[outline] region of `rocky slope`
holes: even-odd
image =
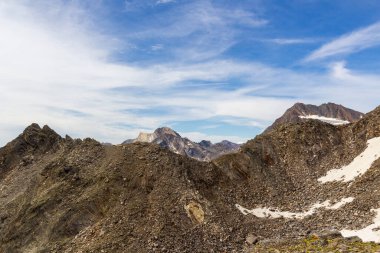
[[[153,133],[140,133],[136,139],[132,140],[127,140],[122,144],[126,144],[138,142],[156,143],[162,147],[167,148],[173,152],[179,154],[183,155],[202,161],[209,161],[214,159],[220,156],[225,154],[237,152],[240,146],[240,145],[225,140],[221,142],[213,144],[209,141],[204,140],[199,143],[194,142],[186,138],[181,137],[178,133],[171,129],[167,127],[157,128]]]
[[[262,241],[256,244],[251,253],[273,252],[274,253],[302,253],[307,252],[330,253],[334,252],[361,253],[375,253],[380,251],[380,245],[375,243],[364,243],[356,238],[342,238],[339,234],[335,233],[328,234],[312,234],[304,238],[295,239],[289,240]]]
[[[240,248],[227,241],[221,243],[220,239],[239,232],[231,233],[228,227],[221,227],[215,216],[218,212],[212,205],[214,194],[225,178],[215,166],[175,154],[154,144],[144,143],[137,143],[121,146],[105,146],[91,139],[73,140],[69,137],[63,139],[46,126],[41,129],[38,125],[32,124],[20,136],[0,150],[0,252],[195,252],[205,252],[211,249],[219,252],[223,249]],[[244,240],[237,236],[234,240]]]
[[[360,119],[364,114],[360,112],[344,107],[344,106],[332,103],[326,103],[319,106],[311,105],[309,104],[297,103],[290,108],[279,118],[270,126],[264,131],[267,132],[272,129],[282,124],[289,123],[294,123],[304,121],[308,119],[315,119],[319,120],[336,125],[344,124],[356,121]]]
[[[322,183],[319,179],[323,178],[328,171],[348,165],[362,156],[367,147],[367,141],[380,136],[380,107],[355,123],[342,126],[334,126],[330,124],[318,121],[309,121],[282,125],[266,134],[257,137],[241,147],[241,151],[237,154],[224,156],[214,161],[231,179],[246,182],[235,187],[234,194],[229,195],[231,202],[237,203],[237,207],[246,218],[252,222],[256,232],[266,238],[303,235],[308,231],[315,230],[339,230],[350,236],[359,236],[361,231],[364,239],[371,237],[379,242],[380,238],[376,228],[380,226],[376,219],[380,203],[377,189],[380,182],[380,161],[377,154],[370,159],[374,163],[369,163],[369,170],[347,182],[336,179],[330,182]],[[357,168],[350,168],[351,172],[362,169],[365,164],[358,164]],[[379,144],[375,149],[380,152]],[[256,189],[248,193],[247,189]]]
[[[318,251],[320,242],[325,249],[335,252],[347,252],[348,247],[364,252],[374,252],[379,249],[377,244],[353,243],[359,240],[333,236],[336,230],[346,237],[358,236],[364,240],[380,242],[380,190],[380,140],[380,107],[354,123],[337,126],[319,121],[308,121],[282,125],[244,144],[238,153],[225,155],[207,163],[176,154],[154,143],[137,142],[123,145],[105,146],[92,139],[74,140],[67,136],[63,139],[47,126],[41,128],[33,123],[18,137],[0,150],[0,252],[219,252],[272,252],[293,252],[305,252],[309,246]],[[310,241],[313,245],[307,245],[310,235],[322,235],[328,233],[327,240]],[[198,145],[209,146],[206,141]]]

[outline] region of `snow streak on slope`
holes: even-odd
[[[380,136],[372,139],[368,140],[366,149],[348,165],[343,167],[339,169],[333,169],[328,171],[326,175],[318,179],[319,182],[324,183],[335,181],[339,181],[348,182],[353,180],[357,177],[365,173],[371,166],[373,162],[377,160],[380,156]]]
[[[299,118],[306,119],[313,119],[318,120],[334,125],[339,125],[348,124],[351,122],[344,120],[335,118],[331,118],[317,115],[309,115],[305,116],[299,116]]]
[[[376,216],[373,220],[373,224],[370,225],[362,229],[358,230],[342,230],[340,231],[342,235],[342,236],[347,237],[357,236],[365,242],[373,242],[380,243],[380,208],[378,209],[374,209],[370,210],[376,212]]]
[[[318,209],[322,208],[331,209],[335,210],[340,208],[346,204],[352,202],[355,198],[349,197],[341,199],[338,203],[332,204],[330,202],[330,200],[327,200],[322,203],[316,203],[310,207],[309,211],[301,212],[297,212],[281,211],[271,208],[257,208],[249,210],[243,207],[238,204],[235,205],[241,213],[245,215],[252,214],[257,217],[262,218],[279,218],[284,217],[282,218],[302,219],[315,213]]]

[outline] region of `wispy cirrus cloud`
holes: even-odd
[[[227,12],[226,8],[215,6],[206,1],[184,6],[179,18],[176,14],[166,14],[167,24],[160,19],[158,25],[148,22],[140,35],[143,42],[148,38],[149,51],[162,44],[165,49],[156,51],[178,50],[180,57],[165,61],[150,61],[139,64],[125,59],[115,61],[113,56],[118,53],[118,44],[113,44],[114,36],[101,34],[92,23],[92,12],[73,4],[68,8],[65,0],[47,7],[45,1],[20,0],[0,2],[0,107],[0,116],[3,120],[0,126],[0,145],[16,136],[24,127],[32,122],[49,125],[63,134],[68,133],[74,137],[93,137],[101,141],[119,143],[128,138],[134,138],[139,131],[151,131],[156,127],[195,120],[206,121],[210,125],[228,125],[234,127],[247,127],[249,133],[242,136],[239,131],[233,131],[206,135],[201,127],[179,133],[197,138],[209,137],[214,141],[229,139],[239,141],[252,137],[295,102],[300,101],[315,103],[333,101],[367,111],[372,105],[365,100],[378,101],[378,85],[380,77],[350,70],[342,62],[331,66],[327,72],[309,72],[275,67],[252,60],[227,59],[220,56],[223,50],[233,44],[241,26],[248,26],[252,29],[263,27],[266,22],[256,23],[256,16],[240,10],[235,13],[241,20]],[[128,38],[137,39],[136,31],[128,31]],[[161,35],[166,41],[149,41],[150,35],[155,39]],[[172,40],[181,46],[166,45]],[[157,30],[161,32],[151,35],[147,34]],[[184,22],[176,26],[172,21]]]
[[[162,4],[166,4],[171,3],[176,1],[174,0],[159,0],[155,3],[158,5]]]
[[[108,43],[109,39],[94,32],[91,25],[83,25],[82,19],[89,20],[91,14],[74,5],[69,8],[63,5],[41,6],[37,4],[29,5],[29,1],[9,2],[0,3],[0,28],[2,33],[0,43],[0,105],[7,110],[0,110],[0,117],[5,119],[1,127],[3,134],[0,140],[2,144],[18,134],[24,127],[32,122],[50,125],[62,133],[67,132],[75,137],[91,136],[103,141],[117,143],[126,138],[134,138],[138,131],[154,128],[175,121],[185,121],[191,119],[203,119],[216,115],[229,116],[228,108],[219,104],[227,102],[231,105],[238,106],[234,101],[248,95],[236,91],[234,87],[225,87],[231,78],[254,78],[251,72],[254,67],[257,73],[264,70],[265,66],[255,65],[249,66],[245,64],[232,61],[215,60],[197,64],[183,62],[152,64],[142,67],[125,62],[112,62],[109,57],[116,51],[114,45]],[[143,109],[150,110],[158,106],[169,108],[166,114],[140,115],[135,109]],[[63,15],[42,15],[48,11],[58,12]],[[211,82],[224,83],[220,86],[207,86]],[[261,113],[260,119],[268,119],[268,114]],[[198,88],[185,86],[197,82]],[[66,18],[78,14],[78,19]],[[256,106],[245,101],[244,106]],[[251,109],[249,115],[255,115]],[[246,114],[239,111],[239,115]]]
[[[156,44],[151,46],[151,50],[156,51],[164,49],[164,45],[160,44]]]
[[[253,13],[244,10],[237,7],[229,8],[224,8],[220,6],[216,6],[213,2],[207,0],[205,1],[196,1],[176,6],[175,12],[168,10],[162,14],[162,18],[158,17],[146,21],[144,26],[139,27],[139,31],[131,34],[133,37],[140,38],[165,37],[170,38],[179,38],[188,36],[195,33],[201,33],[205,32],[209,33],[221,31],[221,29],[230,33],[235,30],[237,25],[245,25],[251,27],[261,27],[267,24],[268,20],[259,17]]]
[[[314,61],[322,59],[339,55],[345,55],[357,52],[372,47],[380,45],[380,22],[378,22],[369,26],[352,32],[344,35],[324,45],[310,54],[310,55],[305,58],[306,62]]]
[[[281,45],[289,45],[304,44],[315,43],[319,41],[317,39],[309,38],[275,38],[273,39],[267,39],[262,41],[278,44]]]
[[[178,58],[187,59],[188,61],[209,59],[220,55],[234,45],[238,40],[239,35],[242,33],[242,29],[258,29],[265,26],[269,21],[253,13],[238,7],[233,7],[227,8],[222,5],[218,5],[214,2],[209,0],[204,1],[193,1],[175,6],[175,11],[170,9],[163,12],[160,16],[148,17],[136,30],[132,31],[128,34],[128,38],[138,44],[142,41],[153,40],[158,40],[160,44],[164,44],[169,46],[167,51]]]

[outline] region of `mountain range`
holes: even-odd
[[[380,106],[371,112],[352,119],[353,123],[336,125],[319,120],[303,120],[280,124],[242,145],[237,152],[223,155],[208,162],[201,162],[184,155],[177,154],[151,140],[150,136],[141,136],[146,142],[139,141],[122,145],[104,145],[92,139],[73,139],[68,136],[63,138],[47,126],[41,127],[36,124],[27,127],[23,133],[0,150],[0,252],[250,252],[308,252],[309,247],[316,247],[316,253],[328,248],[331,252],[375,252],[379,250],[380,236],[380,190],[380,111]],[[349,120],[338,116],[325,114],[319,116]],[[198,143],[208,147],[208,142]]]
[[[214,144],[209,141],[204,140],[198,143],[182,137],[175,131],[167,127],[162,127],[157,129],[152,133],[147,133],[141,132],[136,139],[128,139],[121,144],[128,144],[138,142],[157,143],[162,147],[167,148],[173,152],[178,154],[185,155],[200,161],[210,161],[226,154],[238,152],[240,145],[226,140]],[[290,108],[270,126],[263,132],[269,131],[279,125],[287,123],[295,123],[311,119],[318,120],[335,125],[340,125],[353,122],[363,117],[363,113],[332,103],[328,103],[318,106],[300,103],[297,103]]]
[[[136,139],[128,140],[124,141],[123,144],[127,144],[132,143],[139,142],[156,143],[162,147],[167,148],[173,152],[179,154],[188,156],[197,160],[204,161],[209,161],[214,159],[220,156],[225,154],[237,152],[240,146],[241,145],[225,140],[214,144],[209,141],[204,140],[198,143],[192,141],[187,138],[181,137],[178,133],[171,129],[167,127],[157,128],[153,133],[140,133]]]

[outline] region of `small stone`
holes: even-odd
[[[185,209],[189,218],[195,223],[201,224],[204,222],[205,214],[200,204],[193,201],[189,201],[191,202],[189,204],[185,206]]]
[[[252,234],[248,234],[246,238],[246,242],[250,245],[254,244],[258,242],[258,240],[257,236],[256,236]]]

